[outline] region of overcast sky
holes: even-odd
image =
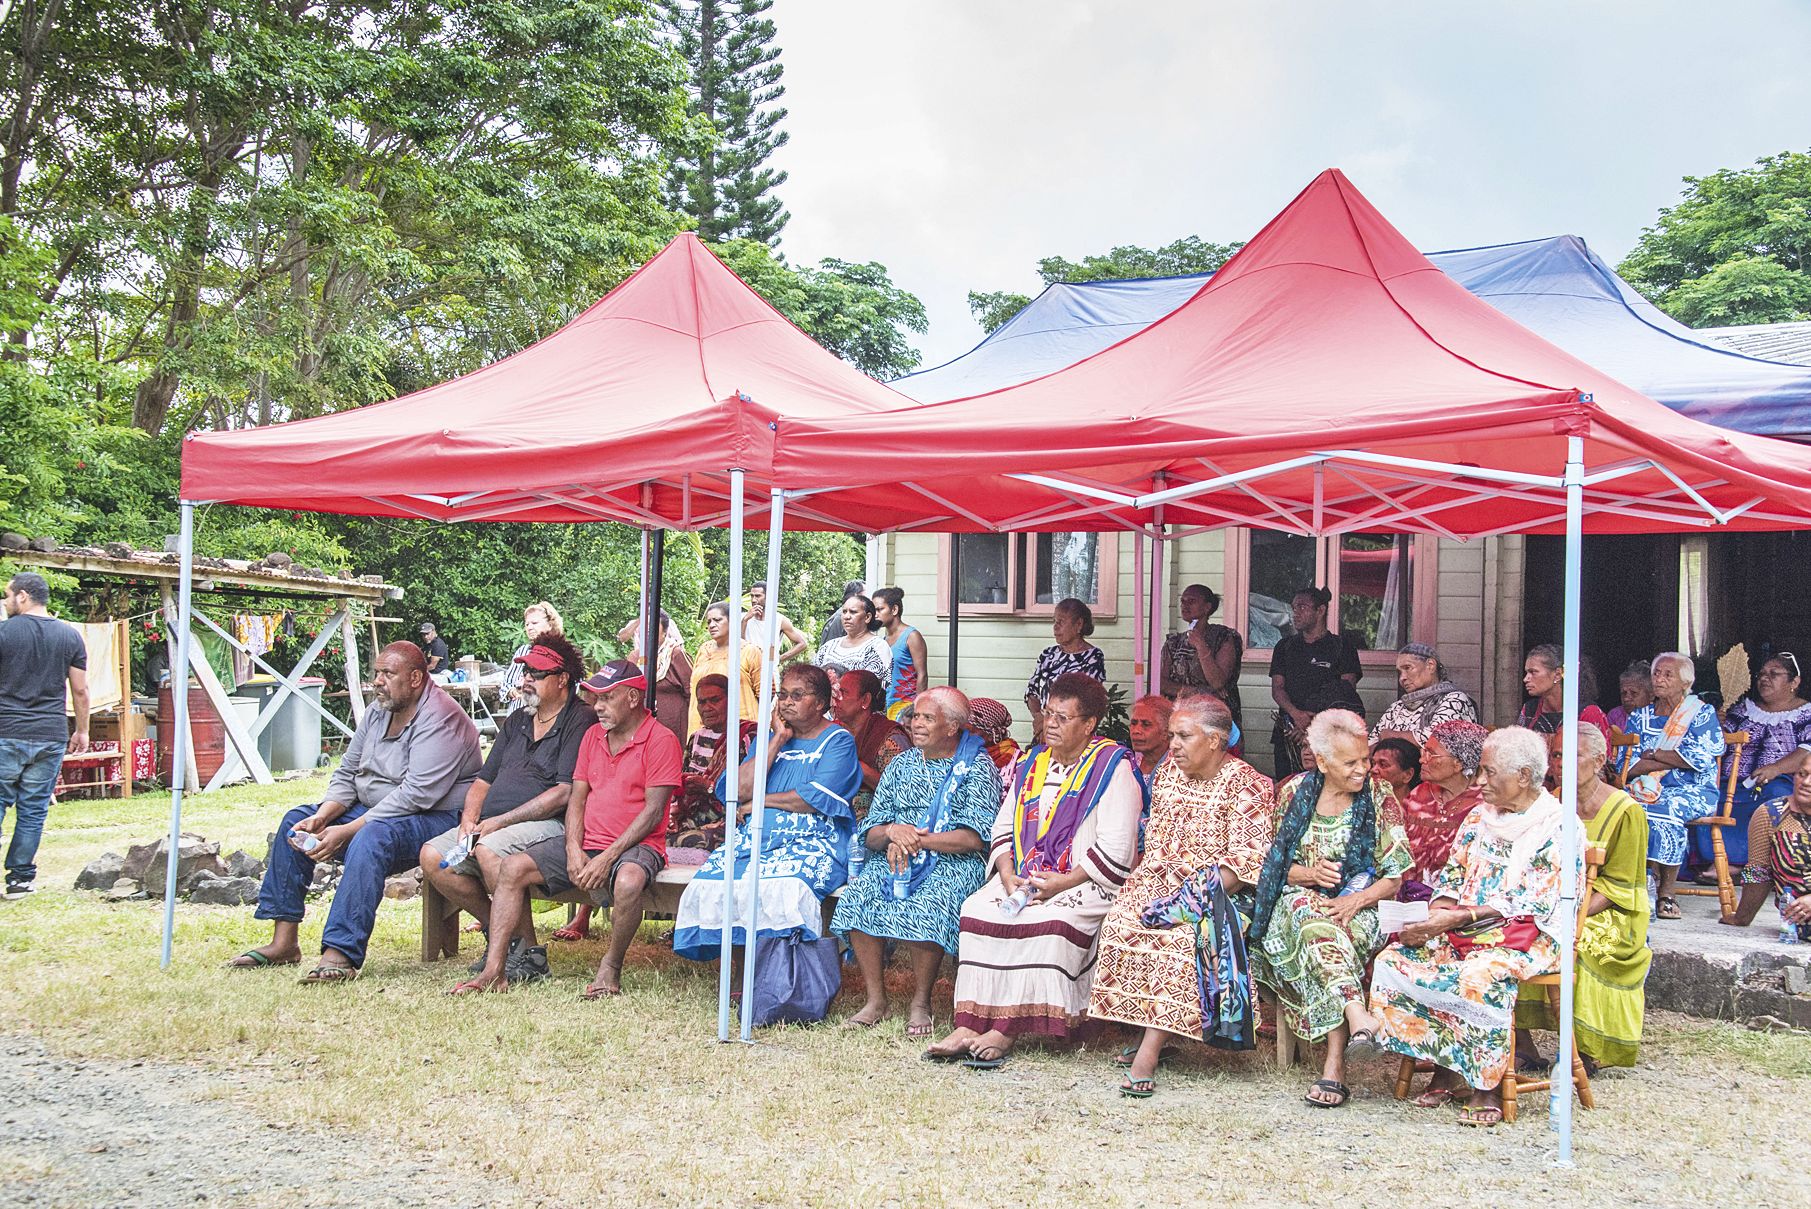
[[[1248,238],[1324,168],[1339,167],[1420,248],[1434,250],[1578,233],[1614,265],[1689,176],[1750,164],[1763,154],[1811,148],[1811,2],[1774,0],[1524,3],[1292,0],[1265,3],[1036,0],[776,0],[791,143],[775,158],[791,177],[780,193],[793,216],[782,243],[792,261],[877,260],[927,305],[931,331],[918,342],[926,368],[959,355],[982,337],[965,304],[968,289],[1037,291],[1036,261],[1055,253],[1075,259],[1124,243],[1157,246],[1190,234],[1219,242]]]

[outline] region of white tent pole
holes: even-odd
[[[737,850],[737,818],[739,803],[741,699],[742,676],[741,671],[742,624],[740,604],[743,577],[742,548],[744,529],[744,471],[734,468],[729,472],[730,484],[729,563],[727,600],[729,628],[727,714],[724,733],[726,778],[722,924],[720,956],[718,1031],[720,1044],[730,1041],[730,1010],[732,975],[735,870],[734,855]]]
[[[766,770],[769,764],[773,702],[779,672],[777,661],[779,635],[780,599],[778,591],[785,499],[783,492],[775,488],[771,494],[770,520],[765,583],[766,603],[761,681],[750,822],[751,857],[748,870],[748,906],[743,975],[743,1010],[741,1020],[741,1041],[752,1041],[752,1011],[756,964],[761,845],[763,841]]]
[[[1580,709],[1580,617],[1583,491],[1583,441],[1569,436],[1564,480],[1566,493],[1566,540],[1564,560],[1562,810],[1561,849],[1561,892],[1557,922],[1560,932],[1560,1013],[1557,1050],[1551,1078],[1550,1121],[1558,1136],[1557,1165],[1572,1166],[1574,1004],[1577,901],[1580,891],[1576,873],[1582,838],[1578,814],[1578,717]]]
[[[178,624],[176,638],[176,660],[170,671],[174,735],[171,768],[171,816],[168,848],[160,968],[167,968],[171,965],[180,846],[182,801],[186,781],[185,768],[190,757],[191,738],[189,728],[188,692],[192,605],[193,541],[193,503],[183,499],[180,503]]]

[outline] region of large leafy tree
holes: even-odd
[[[1781,322],[1811,318],[1811,153],[1794,152],[1763,158],[1752,169],[1719,171],[1703,178],[1688,178],[1681,202],[1662,211],[1619,267],[1619,272],[1655,303],[1681,321],[1694,326]]]
[[[768,14],[773,0],[663,0],[663,12],[681,56],[690,67],[692,111],[715,135],[694,154],[677,156],[670,172],[669,195],[672,208],[691,217],[705,240],[750,239],[775,247],[790,216],[774,191],[786,182],[787,174],[767,166],[772,154],[789,139],[780,125],[788,112],[777,104],[785,94],[775,24]]]
[[[908,343],[906,332],[923,334],[929,326],[921,300],[892,282],[885,266],[873,262],[856,264],[829,257],[815,267],[790,267],[764,244],[753,240],[731,240],[716,247],[726,264],[767,300],[823,346],[875,378],[886,380],[909,372],[919,364],[920,354]]]
[[[1221,245],[1190,235],[1159,248],[1149,249],[1133,245],[1116,246],[1106,253],[1087,256],[1078,262],[1057,255],[1039,261],[1038,272],[1044,285],[1138,278],[1179,276],[1214,272],[1244,245],[1240,242]],[[1030,302],[1030,296],[1007,291],[984,292],[971,291],[967,297],[971,312],[986,332],[994,331]]]

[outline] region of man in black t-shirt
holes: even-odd
[[[465,800],[459,825],[423,844],[420,853],[423,876],[453,903],[474,916],[488,933],[491,899],[503,858],[543,840],[564,835],[564,819],[581,741],[598,719],[573,689],[583,673],[582,657],[566,638],[544,634],[514,661],[525,667],[522,707],[503,719],[498,737]],[[534,981],[546,974],[543,950],[528,953],[529,968],[513,965],[506,971],[511,981]],[[470,834],[479,837],[469,857],[444,869],[439,864]],[[533,943],[532,917],[525,914],[523,946],[512,946],[512,960]]]
[[[85,644],[78,629],[47,614],[48,586],[42,576],[21,572],[8,582],[2,604],[6,620],[0,623],[0,820],[10,806],[14,813],[12,838],[5,857],[5,899],[19,899],[31,894],[36,874],[35,857],[64,754],[85,752],[89,747],[88,720],[89,704]],[[64,710],[66,684],[76,719],[72,734]]]
[[[449,651],[446,642],[438,636],[435,624],[431,622],[425,622],[420,625],[421,645],[427,660],[427,668],[430,676],[450,672]]]

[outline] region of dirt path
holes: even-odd
[[[5,1089],[0,1115],[0,1206],[107,1206],[390,1206],[522,1203],[513,1186],[430,1169],[421,1157],[399,1148],[323,1131],[281,1131],[235,1102],[237,1092],[267,1076],[220,1074],[172,1065],[57,1058],[31,1037],[0,1038],[0,1087]]]

